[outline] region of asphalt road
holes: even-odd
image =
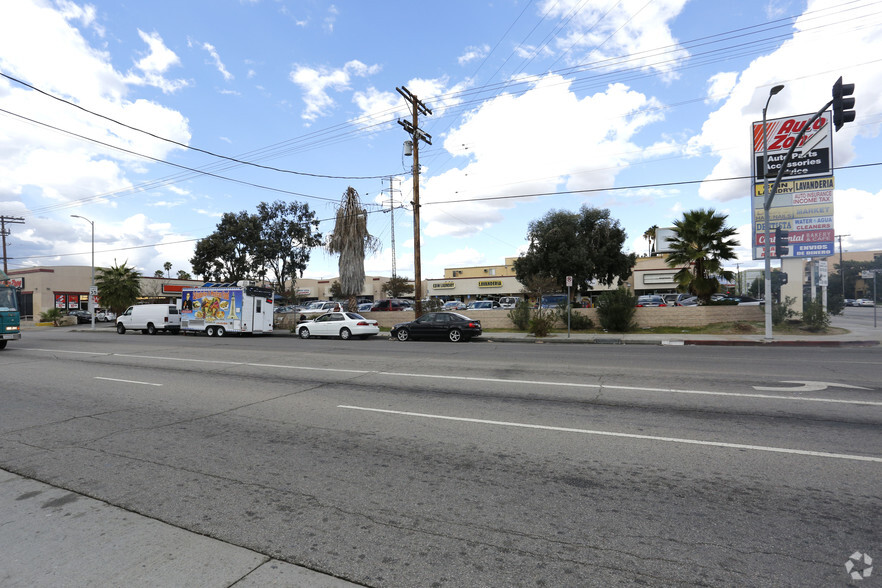
[[[799,586],[848,585],[845,563],[855,550],[882,558],[882,351],[878,348],[744,348],[578,345],[308,340],[282,336],[233,338],[76,332],[68,329],[33,331],[0,354],[3,384],[0,394],[0,467],[286,561],[370,586],[608,586],[612,585]]]

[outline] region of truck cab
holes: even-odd
[[[4,349],[10,340],[17,340],[21,338],[20,313],[17,292],[15,288],[7,283],[0,281],[0,349]],[[0,278],[5,278],[5,274],[0,270]]]

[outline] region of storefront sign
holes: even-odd
[[[503,285],[501,280],[478,280],[478,288],[499,288]]]
[[[433,289],[452,289],[456,286],[455,282],[439,282],[437,283],[433,283],[432,286]]]

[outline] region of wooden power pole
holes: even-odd
[[[24,224],[24,218],[0,215],[0,238],[2,238],[3,273],[8,272],[7,261],[7,254],[6,237],[10,234],[10,230],[7,228],[7,224]]]
[[[418,128],[418,114],[431,115],[432,111],[405,87],[395,88],[401,96],[410,104],[412,112],[412,122],[400,119],[397,122],[411,135],[413,154],[413,198],[414,228],[414,258],[415,314],[417,318],[422,315],[421,259],[420,255],[419,184],[419,144],[421,140],[431,145],[431,136]]]

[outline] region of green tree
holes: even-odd
[[[257,215],[252,215],[243,211],[238,213],[224,213],[213,234],[198,241],[195,247],[194,255],[190,260],[193,271],[207,281],[230,282],[255,277],[260,274],[260,267],[256,260],[256,253],[260,243],[260,221]]]
[[[734,280],[734,272],[723,269],[722,263],[735,257],[734,248],[740,244],[732,238],[736,233],[736,228],[724,226],[728,215],[717,214],[713,209],[701,209],[686,212],[683,218],[674,222],[674,238],[669,241],[672,252],[665,262],[672,267],[684,266],[674,276],[679,291],[692,293],[705,303],[711,296],[719,290],[719,277],[730,281]]]
[[[121,265],[113,266],[109,268],[99,268],[96,278],[96,284],[102,305],[110,308],[116,315],[124,312],[127,307],[133,304],[141,294],[140,287],[141,274],[133,268],[128,266],[125,262]]]
[[[398,276],[393,276],[383,286],[382,291],[391,298],[398,298],[409,294],[413,294],[415,288],[410,279],[406,277]]]
[[[301,278],[310,258],[311,250],[322,245],[322,235],[318,231],[318,221],[306,203],[276,201],[269,204],[262,202],[257,206],[257,215],[259,223],[259,243],[255,250],[255,262],[269,269],[276,287],[280,291],[286,291],[289,279],[291,282],[290,290],[295,291],[297,277]]]
[[[777,269],[772,269],[771,274],[771,279],[772,295],[774,300],[781,300],[781,288],[784,282],[784,273]],[[748,295],[760,299],[764,297],[764,277],[759,277],[753,280],[753,281],[748,289]]]
[[[338,264],[342,293],[349,301],[350,310],[357,308],[357,296],[363,290],[365,277],[364,260],[367,253],[377,251],[380,242],[367,231],[367,211],[362,207],[357,191],[349,186],[344,193],[337,211],[334,230],[328,237],[327,251],[339,255]]]
[[[658,225],[651,225],[643,234],[643,239],[647,241],[649,245],[649,254],[650,256],[655,252],[657,244],[656,243],[656,232],[658,229]]]
[[[168,262],[165,262],[163,266],[166,272],[167,277],[170,279],[170,272],[172,267],[172,263],[167,261]]]
[[[177,279],[182,280],[192,280],[191,275],[187,272],[183,270],[178,270],[177,275]]]
[[[610,284],[617,279],[622,280],[627,278],[636,261],[634,254],[626,254],[622,251],[627,236],[617,220],[611,219],[609,210],[583,206],[579,212],[551,211],[544,217],[529,224],[528,234],[529,246],[527,253],[515,260],[514,266],[517,279],[524,285],[533,277],[552,278],[557,291],[566,291],[566,276],[573,276],[573,283],[577,291],[586,292],[592,290],[591,281],[597,281],[604,284]]]
[[[153,277],[157,278],[161,278],[165,277],[165,272],[164,274],[163,270],[156,270]]]

